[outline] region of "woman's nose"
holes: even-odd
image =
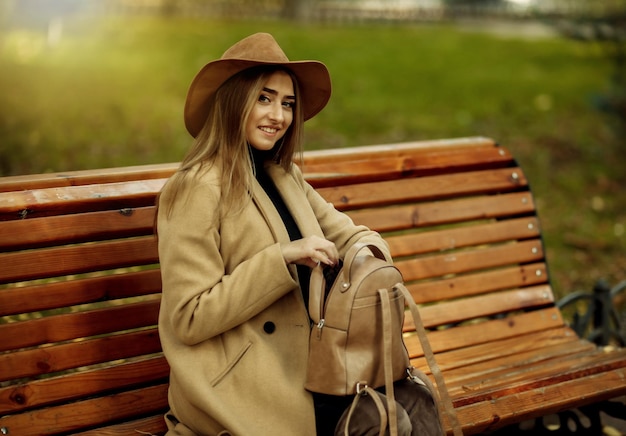
[[[284,119],[283,108],[281,104],[272,104],[270,108],[269,115],[271,120],[273,121],[282,122]]]

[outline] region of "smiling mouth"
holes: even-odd
[[[260,130],[266,133],[271,134],[275,134],[278,130],[277,128],[263,127],[259,127]]]

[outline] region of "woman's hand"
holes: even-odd
[[[284,259],[287,264],[298,264],[308,266],[312,268],[321,263],[332,266],[338,262],[339,255],[334,243],[318,236],[312,236],[301,239],[280,245]]]

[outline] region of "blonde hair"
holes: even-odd
[[[233,76],[221,85],[208,102],[208,115],[204,125],[177,171],[167,182],[170,191],[169,202],[165,204],[167,215],[170,216],[175,202],[189,177],[197,177],[214,165],[221,168],[221,185],[220,208],[222,213],[240,211],[249,200],[254,176],[249,148],[246,137],[245,128],[251,112],[258,99],[265,84],[271,75],[277,71],[283,71],[289,74],[292,80],[296,99],[293,121],[281,141],[276,144],[272,160],[288,171],[292,168],[295,153],[301,154],[303,115],[298,99],[300,93],[295,75],[285,67],[261,66],[244,70]],[[199,171],[189,171],[195,167],[199,167]]]

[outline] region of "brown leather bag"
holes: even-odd
[[[426,357],[437,384],[447,413],[450,417],[455,435],[462,434],[441,374],[435,361],[422,324],[418,309],[409,292],[404,285],[401,273],[385,256],[379,248],[373,245],[355,244],[346,254],[342,267],[328,291],[322,265],[313,269],[310,284],[309,311],[314,324],[309,341],[309,356],[305,388],[313,392],[342,396],[357,394],[354,405],[359,401],[359,396],[367,394],[369,388],[377,388],[385,386],[388,410],[390,435],[398,435],[397,406],[394,396],[394,382],[413,375],[407,350],[402,339],[405,303],[409,304]],[[361,255],[367,248],[373,255]]]
[[[389,263],[380,249],[376,246],[359,244],[351,248],[344,258],[343,265],[326,297],[325,292],[325,280],[321,266],[314,268],[311,275],[309,305],[310,316],[314,323],[311,334],[306,389],[314,392],[342,396],[356,394],[357,383],[364,382],[375,388],[385,385],[385,375],[380,345],[384,339],[380,298],[377,289],[389,289],[391,285],[403,281],[399,270]],[[409,363],[407,351],[400,336],[392,335],[391,353],[393,363],[392,380],[397,380],[405,376]],[[401,331],[404,315],[404,299],[400,290],[391,290],[388,300],[390,304],[392,331]],[[375,256],[357,256],[367,247]]]

